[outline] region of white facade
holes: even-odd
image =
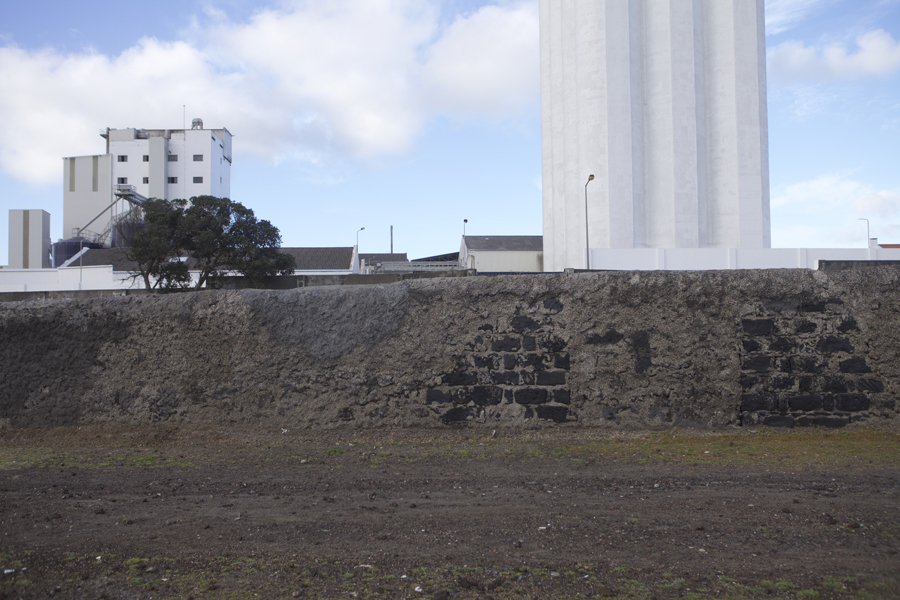
[[[50,256],[51,245],[50,228],[50,214],[40,209],[26,210],[13,210],[9,211],[8,265],[10,269],[46,269],[52,266]]]
[[[219,197],[230,197],[230,176],[232,157],[232,137],[228,129],[204,130],[201,122],[198,127],[188,130],[107,129],[100,133],[107,141],[107,153],[100,155],[64,158],[64,237],[71,237],[115,201],[114,190],[116,185],[132,185],[138,194],[148,198],[173,199],[188,199],[195,196],[208,195]],[[129,209],[125,201],[120,201],[107,213],[88,227],[84,237],[101,234],[108,230],[111,219]]]
[[[810,248],[775,249],[733,248],[683,248],[605,249],[591,248],[591,268],[595,270],[637,271],[646,270],[714,270],[804,268],[816,270],[819,266],[819,261],[900,261],[900,248],[882,248],[877,243],[877,239],[872,239],[868,249]]]
[[[764,0],[540,0],[544,250],[546,271],[587,267],[587,247],[599,249],[665,248],[769,248],[770,240],[764,20]],[[597,177],[587,184],[590,173]]]

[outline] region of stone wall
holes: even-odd
[[[623,272],[430,279],[382,285],[327,287],[272,291],[247,290],[0,304],[0,427],[44,427],[107,421],[130,423],[244,423],[288,428],[344,426],[450,426],[465,423],[519,427],[567,424],[608,427],[718,427],[744,424],[841,426],[851,422],[896,420],[900,378],[897,330],[900,323],[900,269],[877,268],[829,273],[803,271]]]

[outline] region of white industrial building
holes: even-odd
[[[40,209],[26,210],[9,210],[8,269],[42,269],[51,267],[51,253],[50,214]]]
[[[232,134],[226,129],[204,129],[201,119],[193,119],[192,129],[104,129],[100,134],[106,141],[106,154],[64,158],[64,204],[63,229],[65,237],[81,237],[109,244],[115,217],[129,210],[128,203],[116,196],[116,192],[132,192],[145,198],[184,199],[202,195],[230,198],[230,179],[232,156]]]
[[[474,269],[481,273],[516,272],[543,272],[543,245],[541,236],[462,236],[459,258],[459,263],[462,268],[469,269]]]
[[[709,248],[764,249],[770,247],[764,0],[567,0],[540,0],[544,261],[546,271],[591,267],[588,257],[613,248],[621,261],[624,249],[698,249]]]

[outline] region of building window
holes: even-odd
[[[177,184],[178,182],[178,178],[176,177],[168,177],[168,183],[171,184]]]
[[[193,177],[193,183],[198,184],[202,184],[203,182],[203,177],[201,176],[199,177]]]
[[[143,184],[149,184],[149,177],[143,177]]]
[[[117,184],[124,185],[126,185],[128,182],[127,177],[120,177],[118,178],[117,179]]]
[[[177,162],[178,160],[178,155],[175,155],[172,154],[168,155],[168,161],[171,162]]]
[[[203,155],[201,154],[197,154],[193,155],[193,161],[196,162],[202,162],[203,160]]]
[[[126,155],[118,155],[117,157],[117,161],[121,163],[128,162],[128,156]]]
[[[149,155],[143,155],[143,162],[149,162]]]

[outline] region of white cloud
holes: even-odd
[[[779,44],[767,51],[768,74],[773,81],[780,83],[789,83],[807,81],[853,80],[869,77],[889,77],[900,70],[900,42],[896,41],[889,33],[882,30],[875,30],[856,37],[856,48],[852,52],[843,44],[834,44],[819,48],[806,45],[798,41],[789,41]]]
[[[896,243],[900,237],[900,192],[887,190],[879,190],[868,184],[851,179],[845,174],[834,174],[773,189],[771,197],[772,223],[772,247],[836,247],[865,246],[865,223],[859,218],[869,218],[872,236],[881,238],[883,243]]]
[[[774,35],[790,29],[824,2],[823,0],[766,0],[765,5],[766,16],[765,21],[767,35]]]
[[[435,3],[412,0],[298,0],[256,13],[248,22],[232,23],[220,12],[210,11],[176,42],[143,39],[117,57],[92,52],[66,53],[54,50],[31,51],[8,45],[0,47],[0,77],[5,91],[0,95],[0,167],[17,179],[38,183],[56,182],[61,176],[61,157],[101,152],[103,143],[97,133],[104,127],[180,128],[183,105],[187,105],[188,118],[201,116],[208,127],[227,126],[236,136],[234,152],[276,161],[293,160],[308,165],[323,165],[343,157],[366,158],[409,152],[428,119],[438,114],[469,118],[515,116],[535,105],[538,92],[538,24],[534,2],[523,1],[483,7],[442,27]]]

